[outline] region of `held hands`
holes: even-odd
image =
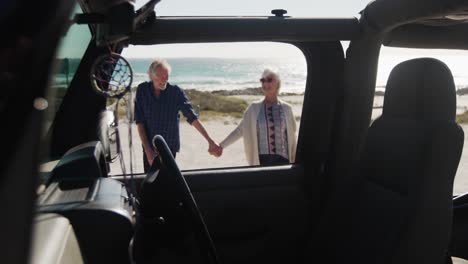
[[[212,155],[216,157],[220,157],[222,155],[223,149],[223,148],[214,142],[210,142],[208,152]]]

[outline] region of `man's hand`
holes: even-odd
[[[221,147],[216,143],[213,141],[211,137],[210,137],[201,123],[198,119],[197,119],[193,121],[192,124],[201,134],[208,142],[209,143],[209,147],[208,151],[210,154],[215,156],[218,157],[222,155],[222,147]]]
[[[222,154],[223,148],[219,146],[219,145],[214,142],[210,142],[208,152],[216,157],[220,157]]]
[[[153,162],[155,158],[156,157],[158,156],[158,152],[154,150],[151,149],[147,150],[145,148],[145,152],[149,166],[151,167]]]

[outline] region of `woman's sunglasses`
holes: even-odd
[[[268,82],[266,83],[270,83],[274,80],[271,78],[261,78],[260,81],[261,83]]]

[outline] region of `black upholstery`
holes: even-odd
[[[327,213],[321,223],[314,248],[315,257],[333,263],[444,263],[450,237],[452,210],[452,193],[454,176],[460,159],[464,138],[463,130],[455,123],[456,105],[455,88],[452,75],[446,65],[435,59],[423,58],[403,62],[394,68],[387,83],[382,116],[371,125],[361,154],[361,158],[351,178],[338,187],[331,201]]]

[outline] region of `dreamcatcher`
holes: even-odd
[[[114,134],[111,136],[115,138],[117,149],[117,155],[120,159],[121,168],[124,176],[125,186],[129,187],[126,178],[127,173],[123,155],[119,133],[118,116],[118,108],[120,100],[126,100],[124,95],[128,93],[127,104],[128,131],[129,157],[131,184],[131,191],[128,192],[131,197],[134,198],[135,192],[135,188],[133,178],[133,157],[132,134],[133,113],[132,108],[133,101],[131,87],[133,79],[133,71],[128,61],[117,53],[110,52],[97,58],[91,68],[90,77],[92,86],[97,92],[105,97],[109,100],[116,100],[113,104],[114,122],[112,125],[115,129]]]

